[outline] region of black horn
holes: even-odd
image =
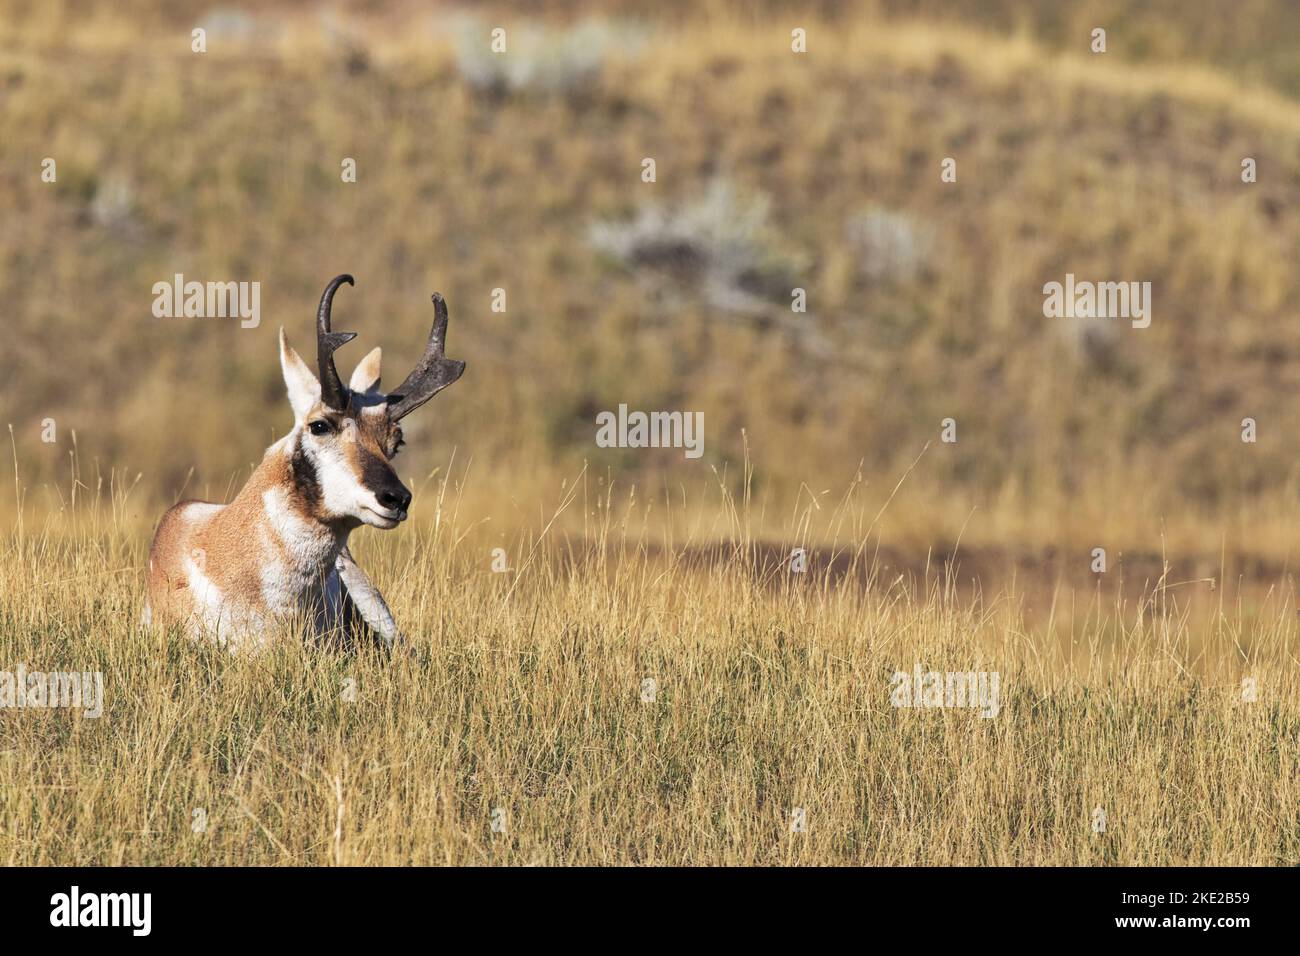
[[[387,396],[390,416],[394,420],[400,419],[425,403],[441,390],[457,381],[465,370],[465,362],[445,358],[444,349],[448,318],[447,306],[441,294],[435,293],[431,296],[434,307],[435,316],[424,354],[414,369],[394,392]]]
[[[331,311],[334,294],[343,283],[354,285],[353,276],[344,273],[331,280],[322,294],[317,315],[317,355],[322,401],[327,407],[339,411],[346,410],[348,401],[348,393],[339,376],[333,358],[333,352],[357,336],[354,332],[331,332]]]

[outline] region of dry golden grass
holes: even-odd
[[[806,507],[790,517],[786,540],[838,540],[839,572],[816,561],[807,574],[792,574],[753,538],[754,504],[718,488],[691,501],[638,502],[582,475],[514,535],[491,533],[467,487],[442,479],[429,492],[425,524],[387,535],[359,534],[355,548],[413,640],[416,653],[389,661],[308,651],[290,630],[266,654],[241,656],[137,628],[147,528],[128,518],[125,496],[93,495],[62,515],[14,525],[0,556],[0,661],[34,670],[102,670],[107,685],[104,716],[93,720],[65,710],[0,712],[0,861],[13,864],[1293,864],[1300,860],[1300,699],[1290,601],[1245,623],[1231,607],[1198,631],[1167,587],[1136,596],[1136,618],[1099,601],[1076,620],[1030,629],[1015,594],[975,598],[938,572],[922,579],[880,573],[873,529],[888,496],[848,497],[824,515]],[[889,678],[918,664],[925,670],[998,672],[1000,713],[892,707]],[[511,571],[492,572],[490,548],[505,547]],[[790,832],[792,808],[806,809],[807,832]],[[1258,699],[1243,701],[1242,677],[1256,679]],[[1105,833],[1092,832],[1094,808],[1106,811]],[[653,703],[641,700],[646,677],[658,684]],[[192,832],[195,809],[207,814],[206,832]],[[670,527],[688,529],[665,547],[660,541]],[[506,831],[491,830],[496,809],[503,808]]]

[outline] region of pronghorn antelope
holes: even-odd
[[[350,644],[369,633],[388,649],[403,639],[382,596],[351,557],[348,535],[363,524],[390,530],[406,519],[412,496],[389,464],[403,442],[399,421],[460,377],[466,364],[443,357],[448,312],[441,294],[432,295],[435,317],[423,357],[403,383],[391,394],[380,390],[381,349],[375,348],[361,360],[345,388],[332,355],[356,333],[331,331],[331,301],[342,283],[353,284],[351,275],[339,275],[324,290],[317,313],[317,377],[279,331],[280,363],[295,421],[291,432],[270,446],[252,476],[228,505],[188,500],[168,509],[158,526],[150,552],[145,624],[178,623],[192,636],[212,636],[233,648],[261,644],[272,622],[302,613],[313,636],[339,638]]]

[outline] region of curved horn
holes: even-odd
[[[444,355],[445,338],[448,321],[448,309],[441,294],[435,292],[431,297],[435,311],[435,316],[424,354],[414,369],[394,392],[388,395],[390,419],[398,420],[425,403],[439,391],[458,380],[465,370],[465,362],[446,359]]]
[[[317,359],[321,390],[322,402],[330,408],[341,411],[347,408],[348,392],[341,381],[333,360],[333,352],[357,336],[354,332],[332,332],[330,327],[332,302],[335,292],[344,283],[354,285],[353,276],[343,273],[331,280],[322,294],[317,315]]]

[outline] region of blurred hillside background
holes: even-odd
[[[430,320],[428,293],[441,290],[452,308],[448,354],[470,363],[465,379],[411,419],[401,473],[420,476],[452,464],[485,499],[515,499],[525,511],[579,470],[655,493],[719,479],[738,490],[748,449],[754,495],[785,511],[841,492],[860,474],[873,512],[907,474],[890,514],[898,533],[922,540],[974,540],[1040,548],[1080,535],[1159,552],[1166,537],[1206,553],[1229,547],[1287,562],[1300,476],[1291,433],[1300,419],[1300,277],[1295,269],[1300,199],[1300,7],[1284,2],[893,2],[770,4],[560,2],[536,5],[266,2],[246,6],[32,1],[0,3],[0,423],[10,423],[28,503],[60,506],[75,435],[80,482],[123,478],[142,516],[182,494],[224,500],[291,420],[276,359],[278,326],[309,351],[314,306],[327,279],[345,270],[358,278],[337,300],[335,326],[361,334],[338,358],[345,370],[379,343],[391,384],[418,358]],[[705,412],[706,455],[691,462],[678,450],[622,451],[595,447],[595,414],[619,406]],[[1152,282],[1151,328],[1043,318],[1043,285],[1072,273],[1081,279]],[[260,281],[262,325],[242,330],[234,319],[154,319],[152,285],[178,273],[197,281]],[[490,52],[491,28],[507,29],[508,53]],[[1107,53],[1089,52],[1093,28],[1107,29]],[[792,288],[807,289],[807,314],[790,311]],[[957,420],[957,444],[938,441],[944,418]],[[193,27],[207,29],[207,53],[190,52]],[[793,28],[807,29],[807,54],[790,52]],[[943,158],[957,159],[957,183],[940,182]],[[1258,443],[1239,439],[1246,416],[1258,420]],[[1241,182],[1244,157],[1258,162],[1258,183]],[[41,181],[42,158],[57,160],[57,183]],[[357,182],[340,181],[343,158],[356,159]],[[644,157],[656,159],[657,182],[640,181]],[[41,442],[43,419],[57,422],[57,443]],[[492,312],[493,289],[506,289],[506,312]]]

